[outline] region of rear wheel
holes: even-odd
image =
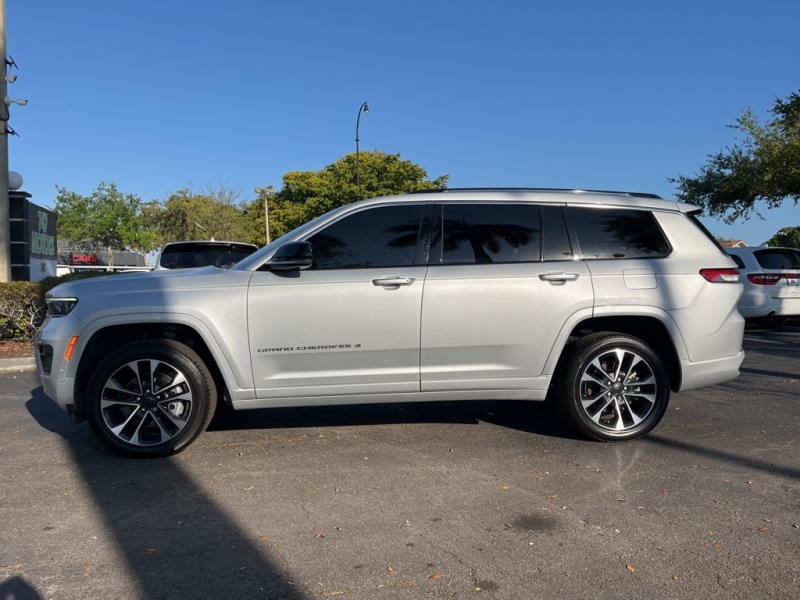
[[[597,333],[577,341],[564,369],[557,374],[556,388],[558,405],[562,413],[575,428],[589,437],[603,441],[627,440],[637,438],[652,430],[660,421],[666,410],[669,398],[669,380],[664,364],[650,347],[639,338],[615,333]]]
[[[170,340],[158,340],[130,344],[113,351],[96,369],[89,381],[85,403],[87,418],[93,431],[103,443],[120,454],[133,457],[162,457],[178,452],[190,444],[207,426],[213,415],[216,404],[216,389],[211,375],[198,355],[187,346]]]

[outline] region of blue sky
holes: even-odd
[[[33,202],[52,207],[57,185],[87,195],[103,180],[150,201],[190,185],[198,189],[223,183],[242,189],[242,199],[254,198],[254,188],[280,184],[284,172],[319,169],[355,150],[355,124],[360,103],[368,100],[371,113],[360,120],[361,149],[396,153],[426,168],[431,179],[449,173],[451,186],[553,187],[647,191],[672,199],[676,190],[667,178],[695,173],[707,156],[733,142],[733,132],[726,127],[749,105],[765,120],[774,101],[800,89],[800,3],[793,0],[726,1],[490,1],[210,0],[6,0],[8,51],[20,67],[8,96],[29,99],[27,107],[12,106],[10,125],[22,136],[9,138],[9,167],[22,175]],[[706,218],[713,233],[759,245],[784,226],[800,224],[800,207],[789,204],[732,227]]]

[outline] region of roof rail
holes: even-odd
[[[562,188],[525,188],[469,187],[467,188],[451,188],[420,190],[415,190],[407,193],[411,194],[424,193],[470,192],[561,192],[584,193],[593,193],[623,195],[627,195],[633,197],[656,199],[664,199],[656,194],[649,193],[620,191],[576,189]]]

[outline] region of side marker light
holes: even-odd
[[[73,336],[70,341],[64,355],[66,360],[68,361],[70,360],[76,344],[78,340],[78,336]]]

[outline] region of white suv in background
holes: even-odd
[[[127,456],[164,456],[185,448],[208,424],[218,402],[238,410],[297,406],[450,400],[552,400],[572,426],[591,438],[607,441],[632,439],[648,433],[665,414],[670,394],[736,378],[741,363],[744,322],[736,307],[743,288],[735,264],[697,220],[698,208],[648,194],[562,190],[449,189],[370,199],[337,208],[293,231],[233,265],[126,275],[64,283],[47,294],[49,315],[35,338],[38,369],[45,391],[77,422],[86,417],[99,440]]]
[[[248,243],[210,240],[211,241],[185,241],[173,242],[165,244],[160,253],[154,271],[163,270],[193,268],[207,266],[215,266],[220,267],[229,265],[238,261],[258,250],[257,246]]]
[[[765,328],[780,328],[786,321],[788,317],[800,315],[800,253],[796,249],[775,247],[746,247],[726,249],[728,253],[735,260],[743,276],[744,292],[739,303],[739,310],[743,317]]]

